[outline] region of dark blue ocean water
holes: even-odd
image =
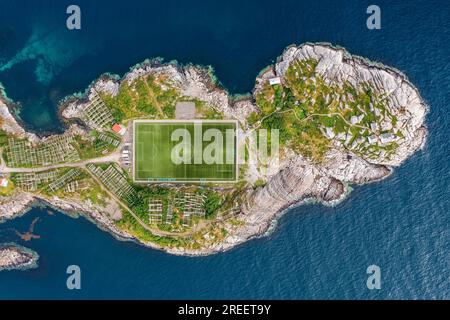
[[[65,8],[74,1],[58,0],[0,0],[0,78],[10,98],[22,104],[21,117],[28,127],[40,132],[62,130],[55,112],[58,101],[67,95],[82,90],[102,72],[124,73],[131,66],[147,58],[159,56],[180,61],[214,66],[218,78],[231,93],[244,93],[251,90],[257,73],[276,58],[288,44],[325,41],[346,47],[350,52],[393,66],[403,71],[418,88],[431,109],[427,119],[430,135],[426,147],[411,158],[390,177],[381,182],[356,188],[346,201],[331,209],[318,205],[300,206],[284,215],[270,236],[251,241],[229,252],[203,258],[177,257],[129,243],[117,241],[83,218],[73,219],[62,214],[49,215],[46,209],[34,209],[22,218],[0,225],[0,241],[16,241],[37,251],[41,256],[39,269],[23,272],[0,272],[0,298],[153,298],[157,299],[218,298],[324,298],[365,299],[450,298],[450,197],[449,164],[450,22],[450,2],[443,0],[375,1],[382,9],[382,30],[370,31],[366,28],[366,9],[373,1],[300,0],[220,1],[99,1],[77,0],[82,9],[82,31],[68,31],[65,27]],[[82,271],[82,290],[74,292],[66,290],[66,266],[78,264]],[[372,264],[380,266],[382,274],[382,290],[371,291],[366,288],[366,267]],[[13,230],[26,231],[34,217],[41,217],[34,230],[42,238],[29,242],[20,242]]]

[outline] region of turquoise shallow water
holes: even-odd
[[[205,298],[306,298],[396,298],[450,298],[449,231],[450,222],[449,143],[449,136],[450,48],[449,22],[450,4],[446,1],[377,1],[382,10],[382,30],[370,31],[365,28],[367,1],[281,1],[274,5],[273,1],[229,1],[222,3],[207,1],[127,1],[78,1],[82,9],[83,23],[81,32],[68,32],[65,27],[67,1],[48,1],[2,0],[0,4],[0,78],[9,96],[23,105],[21,116],[28,128],[38,131],[61,131],[55,110],[59,100],[69,94],[82,90],[102,72],[124,73],[131,66],[149,57],[162,56],[169,60],[213,65],[219,80],[233,93],[244,93],[251,90],[258,72],[277,57],[288,44],[309,41],[326,41],[346,47],[350,52],[383,62],[402,70],[419,89],[431,110],[427,118],[430,134],[428,144],[385,181],[356,188],[346,201],[333,208],[311,205],[294,208],[282,217],[271,236],[251,241],[229,252],[205,258],[177,257],[115,240],[83,218],[73,219],[61,214],[49,215],[46,209],[34,209],[23,217],[0,225],[0,241],[16,241],[37,251],[41,256],[39,268],[29,272],[0,272],[0,298]],[[82,272],[82,291],[67,291],[65,268],[71,264],[80,265]],[[380,265],[382,273],[382,290],[372,292],[366,288],[366,267],[372,264]],[[17,239],[13,230],[26,231],[34,217],[41,217],[35,229],[40,239],[24,243]]]

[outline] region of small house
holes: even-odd
[[[270,78],[269,80],[269,84],[273,86],[274,85],[280,85],[281,83],[281,78],[279,77],[273,77],[275,78]]]
[[[376,143],[378,139],[376,135],[372,135],[368,137],[368,141],[370,144],[374,144]]]
[[[351,119],[351,124],[354,124],[352,125],[359,123],[359,117],[357,116],[352,116]]]
[[[112,131],[115,133],[123,136],[125,134],[126,130],[126,128],[125,127],[117,123],[112,126]]]
[[[380,139],[383,144],[388,143],[394,140],[394,136],[390,133],[385,133],[380,136]]]
[[[376,122],[372,122],[370,125],[371,130],[373,131],[377,131],[378,129],[378,124]]]

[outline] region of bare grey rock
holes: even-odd
[[[37,261],[39,257],[37,253],[29,249],[19,246],[15,244],[4,244],[0,246],[0,271],[5,270],[13,270],[17,269],[20,270],[24,270],[31,269],[37,267]]]

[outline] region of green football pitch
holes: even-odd
[[[170,120],[166,121],[136,120],[134,124],[134,138],[133,142],[134,152],[134,181],[143,183],[150,182],[231,182],[236,181],[237,177],[236,131],[238,123],[231,121],[204,121],[200,122]],[[214,138],[203,142],[203,134],[209,129],[216,129],[220,131],[222,138],[222,148],[218,151],[219,157],[222,161],[208,164],[202,157],[204,150],[208,150],[208,145],[211,145],[211,141],[216,141]],[[173,150],[178,145],[187,145],[179,142],[186,140],[190,141],[185,150],[190,149],[190,155],[188,160],[178,164],[177,161],[173,161]],[[185,129],[189,134],[178,139],[173,137],[174,131],[178,129]],[[198,141],[196,149],[194,139]],[[216,155],[216,150],[211,154]]]

